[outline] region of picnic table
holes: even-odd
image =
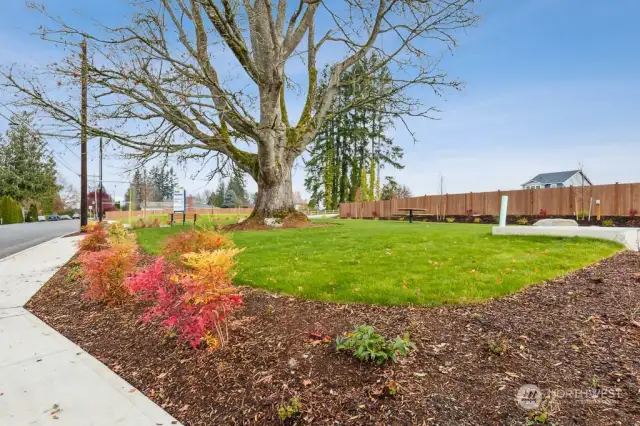
[[[428,209],[420,208],[409,207],[405,208],[399,208],[396,210],[401,211],[408,211],[409,213],[409,222],[411,223],[413,222],[414,212],[415,211],[419,211],[426,212],[427,210]]]

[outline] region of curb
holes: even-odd
[[[57,239],[63,238],[79,231],[73,231],[50,239],[42,242],[33,246],[29,247],[18,252],[5,257],[0,259],[0,263],[10,259],[14,257],[30,250],[38,247],[44,244],[48,243]]]

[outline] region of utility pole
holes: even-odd
[[[87,217],[88,210],[87,201],[87,115],[87,89],[88,81],[87,44],[84,38],[81,44],[81,135],[80,139],[81,145],[81,213],[80,227],[86,226],[88,222]]]
[[[99,190],[98,207],[97,205],[98,213],[98,220],[101,222],[103,219],[103,173],[102,169],[103,155],[103,141],[101,137],[99,140]]]

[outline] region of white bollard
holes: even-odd
[[[507,209],[508,203],[508,196],[504,195],[501,198],[500,216],[499,221],[499,226],[502,227],[506,226]]]

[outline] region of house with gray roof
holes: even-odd
[[[538,174],[533,178],[521,185],[523,189],[554,188],[558,187],[579,186],[591,186],[592,182],[588,179],[584,173],[579,170],[567,171]]]

